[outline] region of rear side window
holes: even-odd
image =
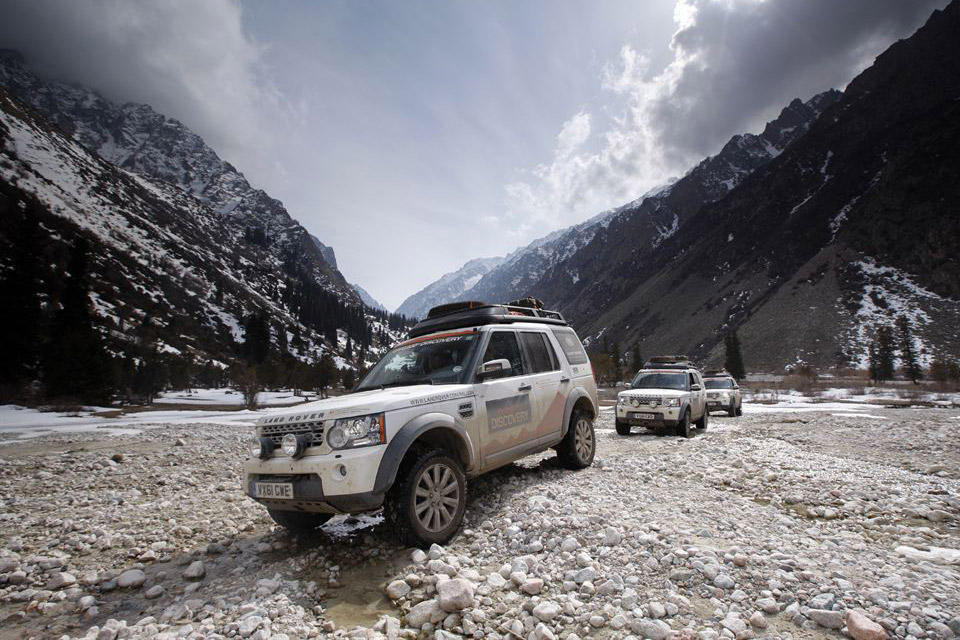
[[[557,328],[551,330],[557,339],[566,358],[570,365],[581,365],[588,363],[588,358],[579,339],[573,330],[569,328]]]
[[[557,370],[556,358],[545,334],[537,332],[520,332],[519,335],[521,343],[526,352],[528,359],[529,369],[528,373],[539,373]]]

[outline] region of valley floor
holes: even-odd
[[[314,536],[296,539],[275,528],[264,511],[240,491],[240,470],[248,424],[170,423],[109,437],[96,433],[56,433],[0,441],[0,638],[252,637],[261,638],[412,636],[438,630],[475,637],[508,638],[735,637],[840,638],[849,610],[861,610],[893,637],[947,638],[960,632],[960,409],[880,409],[850,413],[833,407],[784,413],[753,412],[738,419],[713,417],[708,430],[689,440],[651,435],[616,436],[609,408],[598,419],[598,455],[593,467],[577,473],[560,469],[551,456],[527,459],[472,481],[464,531],[447,546],[425,554],[396,546],[375,517],[336,518]],[[456,613],[444,613],[434,601],[438,575],[457,575],[474,585],[472,605]]]

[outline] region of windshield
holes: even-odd
[[[632,383],[632,387],[642,389],[664,389],[687,390],[687,374],[683,372],[674,373],[670,372],[641,372],[637,374]]]
[[[380,387],[419,384],[456,384],[465,382],[468,374],[467,364],[476,345],[479,341],[480,334],[471,331],[457,334],[445,334],[413,340],[400,344],[389,352],[370,370],[356,390],[361,391]]]
[[[728,378],[708,379],[710,378],[704,380],[706,389],[730,389],[734,388],[734,383],[732,379]]]

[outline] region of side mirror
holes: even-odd
[[[697,391],[701,390],[701,386],[698,384],[692,384],[690,388],[692,392],[693,391]]]
[[[629,389],[632,388],[632,384],[631,382],[627,382],[625,385],[625,388]]]
[[[502,377],[509,373],[512,368],[510,361],[506,359],[495,359],[483,363],[478,370],[477,377],[481,381],[492,378]]]

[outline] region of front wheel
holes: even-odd
[[[736,412],[736,416],[739,417],[743,415],[742,406],[743,405],[741,405],[737,407]]]
[[[626,422],[622,422],[618,420],[615,420],[615,426],[617,434],[623,436],[630,435],[631,431],[631,425]]]
[[[445,544],[455,535],[462,521],[466,505],[466,479],[460,462],[442,449],[431,449],[423,451],[410,452],[397,477],[397,481],[388,494],[384,509],[384,515],[402,541],[412,546],[426,547],[432,544]]]
[[[567,432],[557,449],[559,458],[563,466],[569,469],[580,469],[590,466],[594,460],[596,442],[593,425],[593,420],[590,415],[582,411],[574,411],[571,417],[571,422]]]
[[[327,522],[332,516],[332,514],[320,513],[311,513],[303,512],[268,509],[268,513],[275,522],[292,532],[297,533],[308,533],[315,530]]]
[[[690,438],[692,434],[690,423],[690,412],[688,408],[684,413],[680,420],[678,422],[676,428],[676,435],[685,438]]]

